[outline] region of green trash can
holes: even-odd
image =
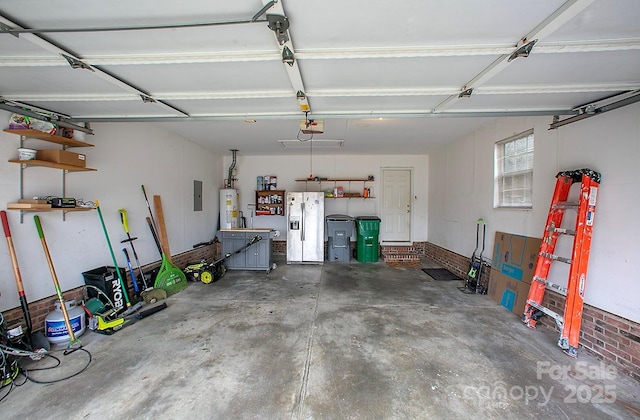
[[[362,216],[356,218],[357,232],[357,238],[356,259],[360,262],[377,262],[379,253],[379,228],[381,219],[375,216]]]

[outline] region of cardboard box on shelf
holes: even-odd
[[[541,239],[506,233],[497,231],[495,235],[494,249],[493,253],[492,268],[505,276],[525,283],[530,284],[532,279],[535,266],[540,249]]]
[[[524,313],[524,309],[529,292],[530,284],[517,280],[502,273],[492,268],[490,274],[490,280],[487,295],[493,300],[520,317]]]
[[[40,160],[81,167],[86,167],[86,155],[82,154],[75,153],[64,150],[56,149],[48,149],[44,150],[37,150],[36,160]]]

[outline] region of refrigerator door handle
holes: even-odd
[[[303,201],[301,204],[301,241],[304,241],[305,239],[305,205]]]

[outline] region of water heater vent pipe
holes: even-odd
[[[232,162],[228,170],[228,175],[226,184],[226,188],[233,188],[233,182],[234,180],[233,175],[233,171],[236,165],[236,156],[238,149],[230,149],[232,152],[232,158],[233,156]]]

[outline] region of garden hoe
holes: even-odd
[[[50,271],[54,285],[60,304],[60,308],[62,312],[67,332],[69,336],[69,342],[67,348],[64,353],[66,355],[71,353],[81,348],[82,346],[81,342],[76,337],[72,327],[66,305],[52,261],[41,224],[40,221],[39,216],[35,215],[34,220],[37,230]]]

